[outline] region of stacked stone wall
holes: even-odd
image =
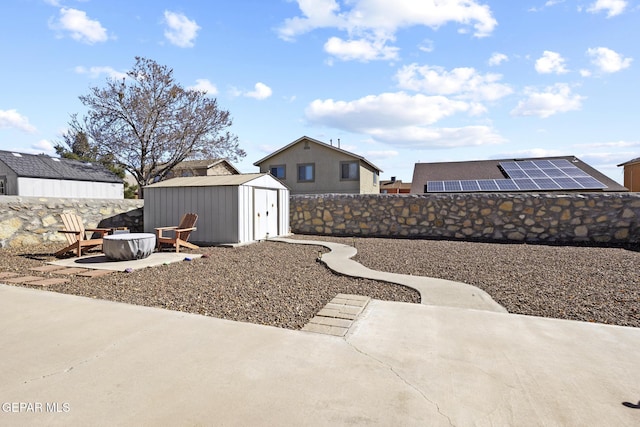
[[[65,236],[57,231],[64,229],[60,217],[61,213],[74,212],[82,218],[86,228],[107,227],[126,227],[132,231],[143,231],[143,200],[83,199],[71,199],[7,196],[0,196],[0,247],[17,247],[38,244],[48,242],[66,242]]]
[[[640,243],[640,193],[539,194],[467,193],[468,194],[406,195],[344,195],[336,194],[314,195],[291,195],[290,225],[293,233],[327,235],[458,239],[492,241],[549,242]]]

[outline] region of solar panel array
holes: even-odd
[[[426,192],[483,192],[561,190],[603,189],[607,186],[570,162],[565,159],[553,159],[549,160],[533,160],[500,162],[499,165],[509,178],[502,179],[454,180],[436,181],[427,181]]]

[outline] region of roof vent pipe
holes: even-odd
[[[337,139],[338,143],[338,148],[340,148],[340,138]]]
[[[330,139],[330,145],[333,146],[332,139]]]

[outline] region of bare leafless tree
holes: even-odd
[[[239,148],[238,138],[227,130],[232,124],[230,113],[219,108],[216,99],[209,97],[202,91],[185,89],[175,81],[172,69],[145,58],[137,57],[135,64],[123,80],[107,79],[106,88],[90,87],[90,94],[78,97],[88,109],[87,115],[79,119],[77,114],[72,114],[68,132],[63,136],[66,144],[73,143],[76,135],[83,134],[87,136],[90,149],[102,158],[111,158],[119,166],[131,174],[137,182],[142,196],[142,187],[165,177],[174,166],[185,159],[224,158],[235,161],[245,156],[245,152]]]

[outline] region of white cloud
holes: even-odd
[[[71,38],[77,41],[89,44],[106,41],[108,37],[106,29],[96,20],[89,19],[84,11],[70,8],[61,8],[59,12],[59,19],[56,21],[52,19],[49,23],[50,28],[70,33]]]
[[[598,0],[593,3],[587,8],[587,12],[593,13],[597,13],[605,11],[607,12],[607,17],[609,18],[623,13],[627,5],[627,1],[623,0]]]
[[[367,62],[373,60],[394,60],[398,58],[398,48],[394,47],[385,46],[385,40],[370,40],[362,39],[345,41],[337,37],[332,37],[325,43],[324,48],[326,52],[344,61],[353,60],[358,60],[363,62]]]
[[[497,66],[504,62],[508,61],[508,56],[504,54],[495,52],[492,55],[488,61],[488,65],[493,66]]]
[[[613,73],[629,67],[632,61],[632,58],[626,58],[614,51],[610,49],[602,47],[596,48],[589,48],[586,54],[592,58],[591,62],[599,68],[601,72],[608,73]]]
[[[377,150],[375,151],[368,151],[365,153],[365,157],[369,159],[387,159],[398,156],[398,152],[394,150]]]
[[[10,110],[0,110],[0,129],[14,128],[28,133],[32,133],[36,132],[36,128],[30,124],[28,118],[18,113],[14,108]]]
[[[418,49],[424,52],[428,53],[433,51],[434,49],[434,43],[431,39],[426,39],[422,41],[418,47]]]
[[[314,125],[325,126],[349,132],[366,134],[375,140],[396,146],[415,147],[458,147],[502,142],[504,140],[490,128],[485,126],[471,126],[460,128],[434,128],[429,126],[440,120],[458,113],[474,113],[475,105],[467,102],[452,100],[443,96],[409,95],[403,92],[367,96],[353,101],[315,100],[305,110],[307,120]]]
[[[218,91],[217,87],[207,79],[196,79],[196,84],[187,88],[187,89],[191,90],[202,91],[206,92],[208,96],[217,95]]]
[[[472,27],[475,37],[484,37],[490,35],[498,23],[493,17],[489,6],[481,4],[474,0],[451,0],[447,1],[425,0],[418,2],[411,0],[382,1],[376,0],[355,0],[343,2],[342,6],[335,0],[296,0],[301,12],[301,16],[286,19],[278,31],[279,36],[286,40],[293,40],[300,35],[321,28],[332,28],[346,32],[349,36],[349,41],[344,41],[336,37],[329,40],[325,46],[325,50],[342,54],[342,58],[362,60],[362,56],[352,52],[377,52],[375,59],[396,58],[396,48],[386,46],[386,42],[393,39],[398,30],[415,26],[425,26],[435,29],[451,22],[457,23],[466,28]]]
[[[505,139],[488,126],[469,126],[457,128],[441,128],[410,126],[393,129],[383,130],[375,130],[370,134],[377,140],[400,148],[421,149],[452,148],[478,146],[499,144],[505,142]]]
[[[83,66],[76,66],[74,70],[77,74],[85,74],[92,78],[98,78],[105,73],[109,78],[120,80],[128,77],[126,72],[121,72],[116,70],[111,67],[107,66],[93,66],[88,68]]]
[[[558,83],[551,87],[547,87],[544,92],[539,92],[533,89],[526,89],[525,93],[529,98],[519,102],[515,109],[511,110],[511,114],[517,116],[536,116],[542,118],[546,118],[559,113],[577,110],[581,110],[582,102],[585,97],[571,93],[571,88],[566,84]]]
[[[248,92],[244,94],[244,96],[256,99],[261,100],[268,98],[272,95],[272,89],[263,83],[259,82],[254,85],[254,91]]]
[[[549,51],[544,51],[542,57],[537,60],[535,64],[535,68],[538,73],[545,74],[549,74],[553,73],[558,74],[563,74],[568,72],[564,65],[565,61],[560,54],[555,52]]]
[[[165,22],[168,28],[164,32],[165,37],[173,44],[179,47],[193,47],[195,38],[197,37],[197,33],[200,28],[194,20],[190,20],[183,14],[169,11],[165,11],[164,14]]]
[[[491,156],[491,159],[502,159],[525,158],[546,157],[565,156],[574,154],[561,151],[555,149],[537,148],[529,148],[531,149],[517,150],[504,152]]]
[[[400,88],[437,95],[453,95],[460,99],[469,99],[479,101],[486,100],[493,101],[508,95],[512,93],[512,89],[507,85],[499,83],[503,76],[491,73],[483,75],[479,73],[473,68],[455,68],[449,71],[437,66],[411,64],[401,68],[396,75]]]
[[[33,154],[38,154],[43,153],[49,155],[55,155],[55,149],[53,144],[49,140],[43,139],[35,143],[31,144],[30,149],[27,150],[28,153]]]
[[[623,148],[636,147],[640,148],[640,141],[614,141],[610,142],[591,143],[581,144],[577,144],[573,146],[586,149],[613,148],[617,148],[615,149]]]
[[[307,119],[313,123],[355,132],[367,133],[376,128],[390,128],[414,125],[427,125],[432,124],[444,118],[460,112],[468,112],[471,108],[470,104],[465,102],[452,100],[442,96],[409,95],[403,92],[366,96],[354,101],[314,100],[305,111]]]

